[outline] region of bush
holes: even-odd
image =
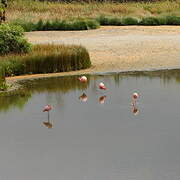
[[[48,19],[47,21],[39,20],[39,21],[35,23],[31,22],[28,22],[21,20],[12,21],[10,24],[14,24],[23,27],[24,31],[28,32],[31,31],[42,31],[59,30],[83,30],[94,29],[99,28],[100,24],[96,21],[91,19],[85,20],[87,19],[83,19],[65,20],[56,20],[58,19],[50,21]]]
[[[139,23],[140,25],[151,26],[161,25],[159,19],[155,17],[145,17],[147,18],[143,18]]]
[[[180,25],[180,17],[174,16],[168,16],[164,19],[166,19],[166,25]]]
[[[0,26],[0,55],[5,55],[9,53],[26,53],[30,51],[31,49],[31,44],[26,41],[26,39],[24,39],[24,35],[23,30],[20,26],[16,26],[12,25],[3,24],[1,25]]]
[[[134,18],[130,17],[127,17],[122,19],[122,24],[125,25],[138,25],[138,20]]]
[[[88,68],[91,66],[90,58],[88,53],[86,49],[84,47],[80,46],[74,46],[54,45],[35,45],[31,54],[21,55],[10,55],[1,59],[0,60],[0,66],[4,70],[5,74],[5,76],[18,75],[27,74],[44,73],[61,72],[77,70]]]
[[[115,17],[100,15],[102,16],[97,17],[96,19],[100,24],[101,25],[114,25],[118,26],[122,25],[121,19],[117,17]]]
[[[5,90],[7,88],[5,80],[5,72],[3,68],[4,67],[0,67],[0,91]]]

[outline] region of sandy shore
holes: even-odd
[[[52,43],[57,44],[78,44],[85,46],[88,50],[90,54],[91,59],[93,66],[89,69],[75,72],[63,73],[59,73],[43,75],[37,75],[14,77],[7,79],[21,79],[41,77],[66,75],[98,72],[119,71],[141,70],[145,69],[178,68],[180,67],[180,26],[118,26],[106,26],[96,30],[80,31],[67,31],[31,32],[25,33],[28,40],[34,44]]]

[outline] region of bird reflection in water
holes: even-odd
[[[43,125],[47,127],[49,129],[51,129],[53,126],[51,122],[50,121],[50,116],[49,111],[52,110],[52,106],[50,105],[48,105],[44,107],[43,112],[47,112],[48,114],[48,121],[44,122],[43,121]]]
[[[106,99],[106,98],[105,94],[103,97],[102,95],[99,99],[99,103],[101,104],[104,104]]]
[[[79,95],[79,99],[83,102],[87,102],[88,98],[86,94],[84,92],[80,97]]]
[[[139,110],[134,104],[132,107],[132,112],[134,115],[138,115],[139,114]]]

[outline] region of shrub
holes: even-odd
[[[88,53],[86,49],[84,47],[80,46],[74,46],[54,45],[35,45],[31,54],[30,53],[25,55],[10,55],[1,59],[0,60],[0,67],[2,67],[4,71],[6,76],[26,74],[43,73],[60,72],[78,70],[87,68],[91,66],[90,58]]]
[[[134,18],[130,17],[127,17],[122,19],[122,24],[125,25],[138,25],[138,20]]]
[[[96,19],[100,24],[101,25],[115,25],[119,26],[122,25],[121,18],[108,16],[100,15],[102,16],[97,17]]]
[[[60,20],[56,19],[56,20],[49,21],[49,20],[46,21],[40,20],[37,22],[36,23],[23,21],[13,21],[9,24],[12,24],[19,25],[23,27],[24,31],[28,32],[31,31],[36,31],[34,30],[41,31],[58,30],[82,30],[95,29],[99,27],[100,25],[97,21],[90,19],[83,19],[65,20]]]
[[[144,25],[147,26],[149,25],[150,26],[154,25],[152,26],[157,25],[161,25],[159,19],[155,17],[145,17],[147,18],[143,18],[139,23],[140,25]]]
[[[164,19],[166,19],[166,25],[180,25],[180,17],[174,16],[168,16]]]
[[[4,55],[10,53],[26,53],[30,51],[31,49],[31,44],[27,42],[25,38],[24,37],[23,29],[19,26],[9,25],[5,24],[1,24],[3,25],[0,25],[0,55]]]
[[[4,67],[0,67],[0,91],[5,90],[7,88],[5,80],[5,72],[3,68]]]

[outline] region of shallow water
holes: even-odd
[[[80,84],[77,79],[77,76],[34,81],[27,84],[27,88],[22,96],[6,97],[0,98],[0,118],[1,122],[0,131],[0,179],[5,180],[99,180],[180,180],[180,79],[180,71],[165,71],[163,72],[120,74],[99,75],[89,76],[90,81],[86,84]],[[135,115],[132,113],[131,96],[134,91],[140,92],[140,96],[137,106],[139,114]],[[42,111],[44,105],[50,104],[54,107],[50,114],[49,124],[53,127],[48,129],[48,113]],[[105,83],[108,89],[107,91],[98,91],[97,84],[102,81]],[[80,100],[79,98],[84,92],[87,96],[83,95]],[[107,98],[101,98],[101,104],[99,98],[105,96]],[[81,101],[82,98],[86,101],[85,103]]]

